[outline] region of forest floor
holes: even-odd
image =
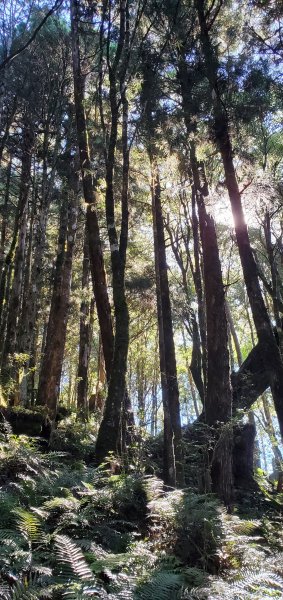
[[[273,499],[267,492],[243,494],[232,515],[228,513],[212,494],[199,494],[192,489],[165,491],[162,481],[154,475],[146,475],[133,467],[132,472],[115,474],[105,465],[97,470],[92,463],[94,439],[89,430],[74,423],[70,426],[61,426],[55,437],[52,451],[45,451],[35,439],[5,432],[1,434],[0,460],[0,600],[81,600],[95,598],[107,598],[111,600],[173,600],[177,599],[222,600],[258,600],[283,597],[283,534],[280,498]]]

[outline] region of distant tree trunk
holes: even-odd
[[[22,297],[21,314],[18,321],[17,332],[17,337],[16,348],[17,352],[27,355],[19,367],[21,372],[21,384],[19,392],[19,402],[25,406],[29,405],[28,404],[27,370],[29,363],[29,354],[25,342],[26,333],[25,324],[25,319],[28,309],[28,303],[29,291],[31,287],[31,269],[33,245],[33,239],[34,221],[36,210],[35,191],[35,185],[33,185],[33,189],[29,220],[29,228],[25,260],[25,268],[23,284]]]
[[[12,169],[12,155],[10,155],[8,164],[7,168],[6,181],[5,188],[4,203],[2,210],[1,236],[0,249],[0,277],[1,277],[5,256],[6,232],[7,234],[7,214],[10,192],[11,171]]]
[[[161,193],[158,166],[155,158],[150,151],[151,175],[152,207],[156,262],[156,278],[159,283],[160,291],[162,326],[164,342],[165,373],[168,392],[168,406],[170,418],[170,427],[172,431],[174,452],[174,464],[169,466],[171,485],[183,485],[183,479],[182,434],[181,427],[178,382],[172,319],[168,277],[166,257],[164,226],[161,202]]]
[[[257,431],[255,415],[253,410],[248,411],[248,417],[249,423],[254,429],[256,436],[254,442],[254,452],[253,461],[253,465],[254,469],[261,468],[260,454],[260,448],[258,438],[258,431]]]
[[[91,304],[88,298],[89,290],[89,250],[87,236],[87,231],[85,234],[83,260],[82,285],[82,298],[80,310],[80,326],[79,349],[78,369],[77,374],[78,381],[77,388],[77,417],[87,421],[88,416],[88,372],[91,347]]]
[[[187,353],[187,348],[185,334],[184,330],[182,330],[182,332],[183,344],[185,349],[186,355],[185,359],[187,372],[188,376],[189,387],[190,389],[193,402],[193,405],[196,417],[197,419],[200,415],[200,414],[197,401],[196,392],[194,386],[193,378],[192,376],[191,367],[190,369]]]
[[[6,258],[6,267],[9,267],[14,255],[14,251],[16,247],[14,262],[14,273],[7,317],[6,337],[2,359],[2,366],[1,375],[3,384],[7,384],[11,378],[15,375],[13,363],[13,355],[16,349],[17,329],[19,315],[21,304],[24,267],[26,244],[27,222],[28,199],[30,186],[32,153],[34,141],[34,133],[29,119],[27,118],[24,129],[23,138],[23,145],[22,166],[19,199],[15,221],[13,237],[9,252]],[[2,278],[7,276],[7,271],[2,273]],[[11,402],[13,402],[13,391],[11,394]]]
[[[216,49],[212,44],[206,19],[204,0],[195,0],[200,29],[200,36],[207,77],[209,82],[213,100],[215,137],[222,159],[228,192],[235,224],[236,237],[248,296],[258,337],[260,343],[265,369],[268,374],[281,434],[283,437],[283,365],[267,310],[260,287],[256,262],[251,248],[248,231],[244,215],[241,196],[236,175],[233,159],[233,151],[230,137],[228,115],[221,98],[218,83],[218,72],[219,62]]]
[[[181,228],[183,241],[185,246],[186,258],[184,259],[182,250],[180,249],[179,232],[177,231],[174,236],[170,225],[169,218],[165,224],[169,236],[172,250],[182,276],[182,285],[186,300],[186,307],[184,324],[192,340],[193,344],[191,363],[190,369],[200,396],[202,403],[204,403],[204,399],[206,375],[206,341],[205,318],[205,308],[204,304],[200,263],[198,223],[195,208],[195,200],[193,194],[192,205],[193,218],[192,216],[193,229],[195,268],[192,260],[189,240],[190,220],[186,203],[181,196],[180,200],[184,211],[184,220],[186,232]],[[190,265],[197,295],[198,307],[198,323],[194,312],[191,307],[191,295],[189,290],[187,277],[188,265]]]
[[[105,370],[105,363],[103,354],[103,350],[101,340],[101,335],[99,335],[98,353],[97,360],[97,376],[95,389],[95,393],[91,394],[89,401],[89,412],[92,413],[95,411],[97,412],[98,416],[102,416],[104,408],[105,400],[106,375]]]
[[[228,301],[226,299],[225,306],[226,310],[226,314],[228,322],[235,348],[237,357],[238,366],[240,367],[243,361],[242,356],[242,354],[239,341],[235,327],[232,315]]]
[[[278,444],[277,438],[271,414],[267,395],[265,392],[262,396],[262,401],[264,413],[264,423],[265,429],[269,437],[274,457],[275,468],[277,472],[278,482],[280,488],[280,483],[282,479],[283,473],[283,458],[282,453]]]
[[[203,376],[203,357],[199,329],[197,321],[195,315],[192,315],[191,320],[191,326],[192,344],[193,342],[191,359],[190,368],[191,372],[202,403],[204,406],[205,398],[205,391]],[[205,379],[207,375],[206,373]]]
[[[158,369],[156,364],[155,363],[153,376],[152,391],[152,396],[151,417],[151,436],[155,436],[157,433],[157,382],[158,372],[157,374]],[[155,352],[155,356],[157,355],[158,349],[158,340],[156,337]]]
[[[0,166],[1,166],[3,154],[7,140],[8,140],[10,129],[16,112],[17,106],[18,101],[17,96],[14,96],[10,112],[6,120],[3,133],[1,137],[0,144]],[[1,124],[1,129],[2,127],[2,122]]]
[[[154,227],[155,268],[156,280],[156,295],[157,307],[158,329],[159,352],[160,372],[163,412],[163,426],[164,430],[163,437],[163,479],[166,484],[173,487],[176,485],[176,472],[174,446],[174,439],[170,416],[169,403],[169,392],[166,374],[166,370],[165,347],[163,325],[162,306],[160,281],[158,261],[157,238],[156,228]]]
[[[193,234],[194,256],[194,268],[192,273],[197,297],[198,309],[198,316],[199,328],[201,343],[201,361],[202,369],[200,373],[202,376],[199,385],[201,390],[201,380],[203,383],[203,390],[201,396],[202,401],[204,404],[205,397],[207,370],[207,341],[206,318],[203,294],[202,277],[200,259],[199,236],[199,226],[196,211],[196,200],[194,192],[192,195],[192,228]]]
[[[28,359],[26,367],[27,391],[29,402],[34,389],[34,372],[36,365],[35,357],[36,343],[37,321],[40,308],[42,287],[44,282],[43,277],[43,266],[44,252],[46,248],[46,233],[49,210],[52,194],[55,175],[54,165],[48,180],[48,164],[47,160],[49,143],[49,125],[47,125],[44,132],[43,144],[42,179],[40,189],[40,202],[38,210],[36,206],[36,199],[34,199],[34,205],[37,210],[35,217],[35,225],[33,233],[33,244],[32,249],[33,258],[31,269],[30,285],[28,287],[27,292],[23,306],[23,311],[18,339],[18,344],[20,351],[28,355]],[[57,135],[53,156],[53,163],[58,155],[59,135]]]
[[[43,357],[39,379],[37,403],[46,406],[51,424],[55,420],[59,395],[60,383],[64,355],[70,296],[73,254],[76,235],[78,208],[78,192],[77,179],[74,173],[74,180],[72,183],[72,189],[64,190],[65,196],[62,202],[61,219],[58,242],[58,251],[57,255],[54,282],[46,339],[46,344]]]
[[[144,369],[145,365],[144,362],[144,358],[142,350],[142,347],[138,347],[138,354],[136,366],[137,384],[137,397],[138,409],[139,427],[144,429],[145,425],[145,376]],[[142,340],[142,346],[143,344],[143,338]]]

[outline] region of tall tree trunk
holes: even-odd
[[[194,143],[190,142],[190,157],[193,179],[193,192],[196,196],[198,208],[200,233],[203,252],[203,265],[206,311],[207,367],[207,383],[204,408],[205,422],[217,431],[217,438],[214,447],[211,468],[211,475],[213,487],[229,507],[232,496],[232,429],[231,425],[232,409],[232,392],[230,380],[230,372],[228,342],[228,327],[225,303],[225,296],[215,224],[211,216],[207,213],[205,205],[205,197],[208,193],[208,188],[203,167],[197,160]]]
[[[169,486],[174,487],[176,484],[176,471],[174,447],[174,441],[173,430],[171,424],[169,405],[169,391],[166,374],[165,343],[164,337],[162,307],[161,290],[158,256],[158,242],[155,224],[153,230],[154,236],[155,273],[156,283],[156,296],[157,308],[158,330],[159,353],[160,373],[163,411],[163,478],[165,483]]]
[[[108,294],[102,247],[96,208],[96,195],[92,172],[88,142],[88,138],[84,106],[84,85],[83,76],[81,71],[80,48],[78,24],[79,18],[78,14],[79,6],[78,0],[71,0],[72,55],[76,120],[77,136],[79,151],[84,198],[87,205],[86,219],[89,250],[90,266],[94,293],[98,317],[105,360],[107,379],[109,382],[111,373],[114,345],[114,339],[111,315],[111,309]]]
[[[88,298],[89,290],[89,250],[87,236],[87,232],[85,232],[83,259],[82,286],[82,298],[80,310],[80,326],[79,349],[78,369],[77,374],[78,381],[77,388],[77,411],[78,417],[86,421],[88,417],[88,372],[91,347],[91,304]]]
[[[230,372],[228,342],[228,327],[225,309],[225,297],[216,231],[214,221],[207,213],[205,205],[205,198],[209,193],[203,165],[198,162],[195,147],[192,135],[195,131],[195,125],[191,119],[191,92],[190,81],[184,53],[180,52],[178,69],[185,123],[188,135],[192,139],[189,143],[189,153],[192,182],[192,202],[194,237],[194,242],[196,246],[198,234],[195,210],[195,202],[198,208],[200,234],[203,252],[203,273],[205,292],[206,317],[207,380],[205,393],[204,412],[206,423],[213,428],[218,436],[214,441],[214,446],[211,469],[212,486],[223,499],[228,506],[231,502],[232,492],[232,429],[230,423],[232,415],[232,392],[230,380]],[[195,262],[199,255],[199,249],[195,247]],[[197,291],[202,280],[196,286]],[[219,428],[219,422],[225,425]]]
[[[207,368],[207,342],[206,319],[203,294],[202,277],[200,259],[199,236],[199,226],[196,211],[196,201],[195,194],[192,192],[192,227],[193,235],[194,257],[194,263],[193,278],[197,297],[198,309],[198,316],[199,328],[201,343],[201,353],[202,371],[203,391],[201,397],[202,402],[204,403],[205,399]]]
[[[228,117],[227,112],[222,101],[218,83],[218,72],[219,62],[216,49],[212,44],[206,19],[204,0],[195,0],[200,29],[200,37],[205,64],[206,73],[210,86],[213,101],[215,138],[221,155],[225,174],[226,183],[234,219],[237,243],[248,296],[258,337],[261,347],[265,368],[269,376],[269,380],[281,433],[283,437],[283,365],[267,310],[260,287],[256,262],[251,247],[242,205],[242,201],[235,170],[233,159],[233,151],[230,137]]]
[[[27,391],[31,402],[30,392],[33,394],[34,386],[34,375],[36,364],[35,358],[36,344],[37,321],[41,303],[41,292],[44,281],[43,274],[43,265],[44,253],[46,246],[46,233],[48,217],[54,182],[55,174],[54,164],[48,179],[48,164],[47,160],[49,143],[49,124],[47,124],[44,133],[42,154],[43,152],[41,191],[41,198],[38,213],[35,217],[35,225],[33,235],[33,261],[31,267],[31,273],[30,282],[23,307],[23,311],[18,339],[19,350],[29,356],[26,367]],[[53,163],[55,163],[58,152],[60,134],[58,134],[55,142],[55,146],[53,156]],[[34,199],[34,208],[37,209],[36,204],[36,199]]]
[[[174,475],[170,472],[170,479],[174,485],[183,485],[183,479],[182,434],[181,427],[178,382],[172,319],[166,256],[164,226],[161,202],[161,192],[158,165],[154,156],[150,152],[151,175],[152,209],[155,246],[157,282],[159,280],[162,325],[164,344],[165,373],[168,392],[168,406],[170,418],[170,427],[172,431],[173,438],[174,458],[174,465],[170,465],[169,470],[174,471]]]
[[[78,182],[74,173],[74,181],[72,181],[72,189],[68,189],[63,191],[65,195],[62,202],[61,219],[58,243],[58,248],[52,297],[46,339],[46,344],[44,352],[39,380],[37,403],[46,406],[51,424],[55,420],[59,395],[60,383],[64,355],[71,285],[73,253],[76,235],[78,208]]]
[[[106,218],[111,257],[113,296],[115,319],[115,333],[113,359],[111,373],[103,418],[98,433],[96,447],[96,459],[100,463],[110,451],[124,453],[126,444],[125,415],[130,412],[126,405],[129,401],[126,389],[126,379],[129,338],[129,315],[125,289],[125,277],[126,257],[128,238],[128,189],[129,167],[128,128],[128,105],[124,81],[125,77],[125,63],[119,64],[124,46],[128,49],[129,41],[129,23],[128,2],[123,0],[120,4],[120,26],[116,52],[112,65],[108,64],[109,83],[110,87],[109,92],[111,115],[111,123],[108,146],[106,150]],[[116,218],[115,214],[114,181],[115,154],[117,142],[119,111],[119,105],[117,95],[117,86],[120,82],[121,101],[123,110],[122,121],[122,151],[123,155],[122,192],[121,198],[122,214],[120,238],[118,238]],[[117,81],[118,71],[120,76]]]
[[[15,249],[14,268],[14,273],[7,317],[6,335],[2,359],[2,364],[1,375],[4,386],[15,375],[15,371],[13,363],[13,355],[16,349],[17,327],[21,304],[24,267],[27,226],[28,199],[30,186],[32,153],[34,141],[34,132],[31,124],[27,116],[25,123],[23,138],[23,145],[22,166],[19,199],[15,221],[13,237],[9,252],[5,261],[7,269],[2,274],[2,278],[6,279],[8,268],[13,258]],[[10,398],[13,403],[13,391]]]
[[[35,197],[36,193],[35,186],[35,181],[34,181],[31,205],[30,210],[30,216],[29,229],[25,261],[25,271],[24,276],[22,297],[21,314],[18,321],[16,349],[18,353],[25,355],[24,359],[21,366],[21,384],[19,392],[19,402],[25,406],[29,405],[28,404],[27,370],[29,365],[29,353],[24,342],[25,342],[25,316],[28,310],[28,303],[29,293],[32,283],[31,277],[32,269],[31,269],[33,245],[34,221],[36,210],[36,202]]]
[[[7,231],[7,217],[8,207],[10,192],[10,186],[12,166],[12,155],[10,155],[8,164],[7,169],[6,180],[4,200],[4,204],[2,210],[1,236],[0,249],[0,277],[1,277],[5,256],[6,233]]]

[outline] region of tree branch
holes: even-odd
[[[63,0],[57,0],[53,6],[47,13],[40,23],[36,28],[31,36],[26,43],[6,57],[5,60],[0,63],[0,71],[10,64],[17,56],[27,49],[30,45],[35,39],[38,33],[44,25],[48,19],[62,4]]]

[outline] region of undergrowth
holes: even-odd
[[[216,600],[260,600],[266,598],[283,598],[282,552],[283,548],[282,524],[280,510],[262,518],[241,518],[239,512],[229,516],[213,495],[201,495],[190,489],[165,491],[161,479],[141,474],[112,473],[106,468],[95,469],[90,462],[94,441],[91,433],[86,430],[63,428],[54,441],[54,450],[41,452],[39,443],[24,436],[14,437],[8,427],[2,433],[0,456],[0,600],[85,600],[93,598],[107,598],[111,600],[183,600],[187,599]]]

